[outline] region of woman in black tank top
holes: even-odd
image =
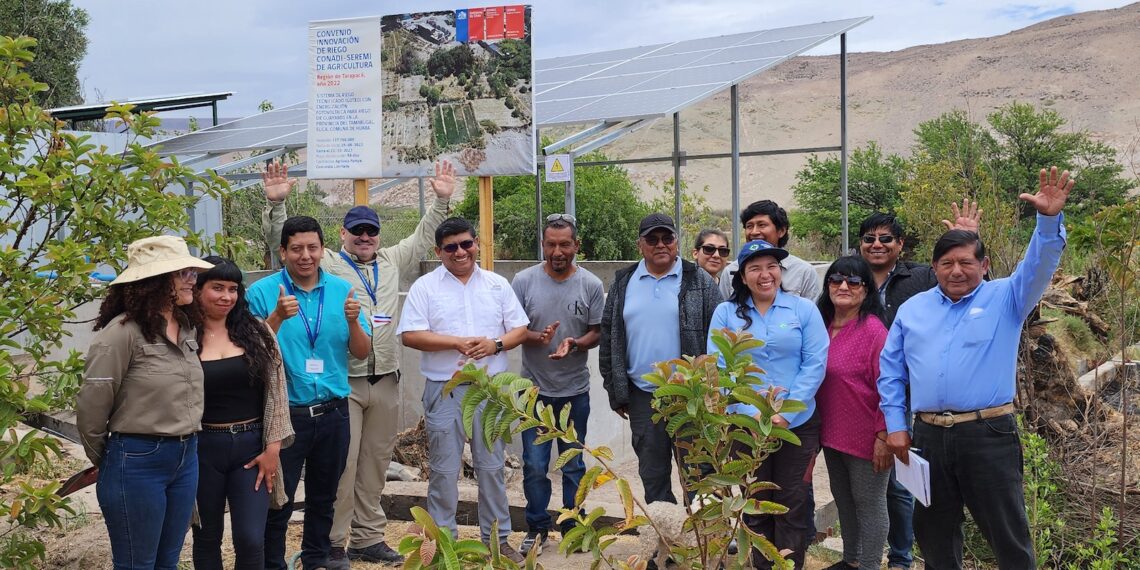
[[[200,524],[194,527],[193,561],[196,569],[222,569],[221,547],[225,506],[229,503],[236,569],[260,569],[264,567],[264,531],[268,510],[283,490],[277,485],[280,449],[292,441],[283,377],[280,373],[281,359],[274,335],[249,312],[245,299],[242,272],[234,263],[221,257],[210,256],[214,268],[199,275],[195,292],[201,360],[205,378],[204,410],[199,448],[199,479],[197,499]]]

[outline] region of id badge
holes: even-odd
[[[324,373],[324,363],[322,359],[306,359],[305,364],[305,373],[320,374]]]

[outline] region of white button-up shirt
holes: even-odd
[[[402,312],[397,334],[409,331],[426,331],[449,336],[498,338],[514,328],[529,325],[529,320],[508,281],[500,275],[476,267],[465,285],[441,265],[431,272],[417,279],[410,288]],[[457,350],[421,352],[421,374],[430,381],[447,381],[459,369],[466,358]],[[488,366],[488,374],[496,374],[507,370],[508,360],[506,351],[475,361],[478,367]]]

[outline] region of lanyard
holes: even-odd
[[[323,310],[325,289],[321,286],[318,301],[318,310],[316,319],[315,328],[311,328],[301,303],[298,303],[298,312],[302,322],[304,324],[311,347],[315,352],[316,341],[319,334],[323,317]],[[282,269],[282,278],[286,291],[290,295],[295,295],[295,291],[285,269]]]
[[[378,281],[379,277],[378,268],[378,263],[374,260],[372,264],[374,277],[373,281],[373,285],[370,285],[366,278],[364,273],[360,271],[358,265],[343,251],[338,252],[348,265],[354,269],[359,277],[374,306],[377,304],[377,299],[376,292],[378,288]]]

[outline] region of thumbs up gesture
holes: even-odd
[[[284,286],[279,284],[279,295],[276,306],[274,311],[282,322],[283,321],[294,316],[298,313],[298,301],[294,295],[288,295]]]
[[[356,297],[355,289],[352,289],[345,301],[344,306],[345,317],[350,322],[357,320],[359,316],[361,308],[360,302]]]

